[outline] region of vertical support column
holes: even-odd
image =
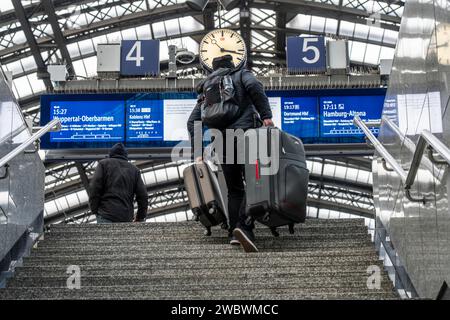
[[[250,10],[248,6],[248,2],[246,0],[242,6],[241,5],[240,18],[240,29],[241,35],[244,40],[247,49],[248,59],[247,64],[247,68],[252,71],[253,63],[252,58],[250,54],[251,54],[251,15]]]
[[[276,15],[276,25],[277,29],[276,36],[276,41],[275,45],[277,53],[278,58],[285,60],[286,58],[286,34],[285,29],[286,31],[287,16],[286,12],[277,12]]]
[[[80,178],[85,189],[88,195],[89,195],[89,180],[84,167],[81,163],[77,162],[75,165],[80,176]]]

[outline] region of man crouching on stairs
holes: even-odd
[[[148,194],[142,179],[139,169],[128,161],[128,153],[123,144],[119,143],[112,147],[109,153],[109,158],[100,161],[97,166],[93,177],[90,183],[89,201],[92,214],[96,215],[98,224],[128,222],[140,222],[145,221],[148,207]],[[134,215],[134,200],[135,196],[138,205],[138,209],[136,217]]]

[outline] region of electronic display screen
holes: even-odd
[[[309,137],[314,137],[318,136],[319,125],[317,107],[317,97],[310,97],[298,98],[292,97],[294,98],[281,98],[281,115],[282,121],[281,128],[285,131],[295,136],[304,138]]]
[[[50,133],[50,142],[71,142],[75,141],[96,142],[119,142],[123,141],[125,136],[124,131],[125,126],[124,121],[124,101],[116,101],[53,101],[50,105],[50,119],[59,118],[62,126],[61,131]]]
[[[127,101],[127,118],[126,141],[163,141],[164,135],[163,125],[164,121],[163,117],[164,113],[162,100],[140,100],[134,101]]]
[[[45,135],[41,142],[41,149],[84,149],[107,148],[120,141],[130,148],[172,147],[183,141],[188,141],[187,121],[197,102],[197,95],[193,92],[165,92],[167,93],[81,94],[42,95],[41,100],[41,124],[44,125],[56,117],[61,118],[62,130]],[[305,144],[330,143],[364,143],[363,133],[353,125],[353,116],[358,115],[365,121],[380,121],[386,89],[333,89],[329,90],[307,90],[267,91],[275,125],[285,131],[302,139]],[[374,133],[378,133],[377,128],[371,128]]]
[[[382,107],[384,103],[384,96],[327,96],[320,98],[320,112],[321,116],[320,127],[320,135],[323,137],[341,137],[364,136],[363,132],[352,123],[355,116],[359,116],[364,122],[376,122],[381,120]],[[378,128],[371,128],[372,132],[376,134],[378,133]]]

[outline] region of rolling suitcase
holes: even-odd
[[[206,229],[206,235],[211,235],[211,227],[219,225],[224,229],[228,229],[228,221],[226,208],[221,194],[219,184],[216,176],[214,173],[206,163],[196,163],[185,168],[183,172],[184,182],[188,197],[190,206],[196,221],[199,221]]]
[[[246,185],[246,213],[261,223],[269,227],[275,236],[279,235],[276,230],[277,227],[288,225],[290,233],[294,233],[294,223],[304,223],[306,216],[306,207],[309,177],[309,172],[307,168],[304,146],[301,140],[276,128],[268,127],[264,127],[253,130],[253,141],[249,140],[249,136],[246,133],[246,150],[247,160],[245,169]],[[267,154],[270,161],[261,161],[261,145],[266,147],[262,154]],[[279,170],[273,170],[267,174],[270,166]],[[278,159],[278,166],[274,165]],[[249,156],[253,151],[253,156]]]

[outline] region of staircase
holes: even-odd
[[[203,237],[203,229],[197,222],[96,225],[54,225],[32,252],[31,256],[24,259],[23,266],[16,269],[15,277],[8,282],[6,289],[0,289],[0,299],[204,299],[396,299],[392,284],[383,270],[362,219],[345,219],[331,220],[309,219],[305,224],[297,226],[295,234],[291,236],[286,229],[280,229],[281,237],[275,239],[267,228],[257,227],[256,234],[259,253],[245,254],[240,247],[233,247],[228,244],[226,231],[214,229],[211,237]],[[382,270],[381,289],[367,288],[368,266],[377,265]],[[67,289],[68,269],[71,265],[79,266],[81,273],[81,289]]]

